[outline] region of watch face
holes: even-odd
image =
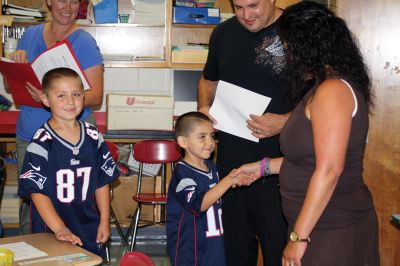
[[[299,240],[299,236],[294,232],[293,231],[290,235],[290,240],[293,241],[298,242]]]

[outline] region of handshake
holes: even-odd
[[[231,183],[231,187],[234,188],[237,186],[247,186],[251,185],[254,181],[258,180],[262,175],[261,166],[259,161],[257,162],[251,163],[243,165],[240,167],[231,171],[224,179],[228,179]]]

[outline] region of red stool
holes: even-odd
[[[165,206],[167,202],[166,184],[167,178],[167,164],[169,164],[172,171],[174,167],[174,163],[180,159],[181,155],[181,149],[175,141],[167,140],[144,140],[135,144],[133,148],[133,156],[139,163],[138,181],[136,194],[132,199],[138,203],[135,212],[126,235],[127,243],[131,237],[131,241],[129,251],[133,251],[134,249],[139,223],[142,205],[161,205],[161,223],[165,222]],[[144,178],[143,169],[145,163],[148,164],[162,164],[161,173],[161,191],[158,193],[154,191],[153,193],[145,193],[141,191],[142,178]],[[155,183],[155,178],[153,178]]]
[[[120,261],[120,266],[153,266],[155,265],[151,259],[148,256],[141,252],[126,252],[122,257]]]

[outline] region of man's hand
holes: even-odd
[[[279,134],[284,125],[290,116],[291,113],[283,114],[265,113],[264,115],[260,116],[255,115],[250,113],[250,119],[247,120],[247,127],[252,131],[252,135],[258,138],[265,138],[273,136]]]

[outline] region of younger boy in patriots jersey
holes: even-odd
[[[251,178],[243,176],[237,177],[230,174],[220,181],[214,163],[209,158],[214,149],[215,144],[213,123],[207,116],[199,112],[189,112],[179,117],[175,126],[175,136],[178,143],[185,151],[184,157],[176,166],[169,186],[167,208],[167,246],[168,254],[174,266],[192,265],[203,266],[225,266],[225,261],[221,205],[221,197],[229,188],[239,185],[247,185],[251,184]]]
[[[97,244],[106,242],[110,235],[109,215],[110,211],[109,184],[118,177],[119,173],[101,134],[95,127],[76,118],[83,109],[84,94],[82,82],[77,72],[67,68],[58,68],[48,72],[44,75],[42,83],[43,93],[41,100],[52,111],[52,116],[36,133],[27,149],[21,173],[18,194],[22,196],[29,196],[31,200],[32,233],[47,232],[54,232],[57,239],[71,242],[101,256],[105,255],[104,250]]]

